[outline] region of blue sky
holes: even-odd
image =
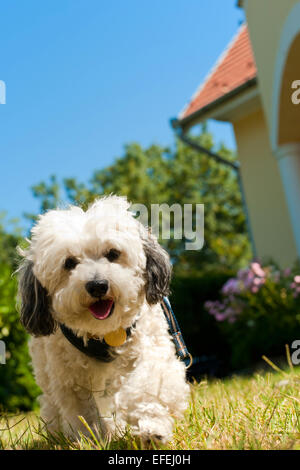
[[[31,195],[30,186],[55,174],[59,177],[76,177],[82,181],[87,181],[95,169],[103,168],[121,155],[124,143],[136,141],[145,146],[155,143],[172,146],[174,139],[169,123],[170,118],[176,116],[189,99],[237,30],[244,17],[235,0],[150,0],[46,0],[6,0],[1,3],[0,14],[0,79],[6,82],[6,105],[0,105],[0,210],[6,210],[9,217],[21,217],[24,212],[37,212],[39,203]],[[235,143],[230,126],[213,124],[208,127],[213,131],[218,142],[223,141],[233,149]]]

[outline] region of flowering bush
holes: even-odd
[[[287,269],[282,271],[275,266],[262,267],[260,263],[254,261],[249,268],[240,270],[235,278],[230,278],[221,289],[221,299],[217,301],[206,301],[205,308],[219,323],[231,345],[233,365],[237,367],[243,366],[259,358],[263,354],[283,354],[285,344],[289,344],[295,339],[300,339],[300,276],[296,270]]]

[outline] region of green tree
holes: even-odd
[[[34,401],[38,393],[38,389],[35,383],[31,372],[30,361],[27,344],[28,337],[20,322],[16,306],[17,282],[16,277],[12,275],[17,267],[18,258],[17,257],[16,246],[21,243],[20,230],[14,229],[13,233],[8,233],[4,226],[4,222],[0,223],[0,340],[5,342],[6,350],[6,364],[0,364],[0,409],[15,411],[16,409],[25,410],[31,409]]]
[[[54,207],[63,200],[86,206],[100,195],[113,193],[127,196],[131,202],[145,204],[149,209],[151,204],[205,204],[205,243],[203,249],[197,252],[184,250],[184,240],[162,240],[174,260],[175,270],[191,275],[195,271],[206,269],[217,264],[236,268],[246,263],[250,257],[250,249],[245,224],[245,217],[242,210],[241,197],[235,174],[231,169],[217,163],[205,154],[201,154],[177,140],[172,149],[154,145],[144,149],[136,142],[125,146],[123,156],[116,159],[112,165],[94,172],[87,185],[72,178],[68,178],[63,181],[64,194],[55,177],[51,177],[49,184],[43,182],[33,187],[34,196],[40,200],[41,211]],[[205,148],[212,149],[214,144],[212,135],[203,128],[201,134],[196,139]],[[218,153],[232,162],[237,157],[223,145],[218,149]]]

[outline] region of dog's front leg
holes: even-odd
[[[94,397],[97,404],[98,410],[101,420],[102,425],[101,427],[104,437],[109,440],[113,439],[117,439],[122,438],[126,430],[127,423],[124,418],[122,411],[115,406],[115,402],[114,397],[110,396],[100,396],[96,393]]]
[[[60,416],[61,431],[69,437],[77,439],[80,433],[91,438],[91,435],[86,425],[81,421],[80,417],[84,417],[83,418],[91,429],[92,428],[94,432],[101,428],[101,421],[98,415],[97,409],[93,399],[91,396],[81,396],[84,395],[68,387],[56,387],[56,396],[55,396],[57,407],[59,408]]]
[[[175,358],[167,362],[160,360],[156,356],[152,362],[150,357],[146,360],[141,361],[127,379],[115,397],[117,410],[122,410],[124,419],[130,426],[132,433],[140,437],[144,442],[155,441],[165,444],[171,439],[174,422],[174,418],[181,417],[187,406],[189,391],[189,387],[185,380],[185,374],[184,365]]]

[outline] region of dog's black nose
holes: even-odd
[[[100,297],[103,295],[105,295],[108,290],[109,284],[107,280],[96,280],[94,281],[90,281],[86,283],[85,287],[87,291],[91,296],[96,297]]]

